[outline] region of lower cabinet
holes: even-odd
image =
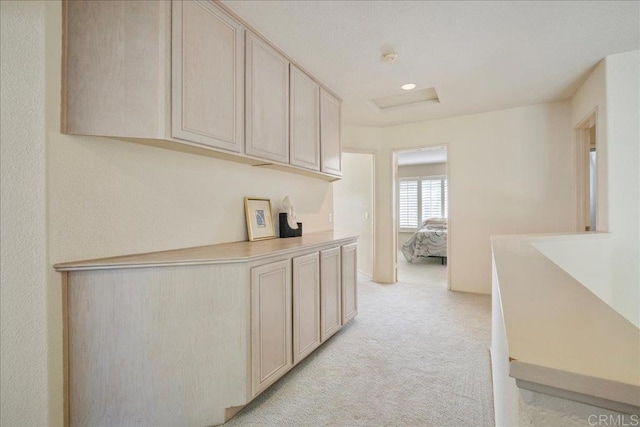
[[[339,330],[357,314],[357,244],[353,243],[261,265],[251,268],[251,340],[252,352],[251,393],[254,398],[267,388]]]
[[[70,426],[91,425],[215,425],[224,423],[339,330],[357,311],[356,272],[356,237],[332,232],[308,234],[301,239],[277,239],[261,242],[241,242],[135,256],[62,264],[55,267],[63,273],[65,357],[68,372],[65,376],[65,415]]]
[[[292,367],[292,326],[291,285],[291,269],[289,260],[284,260],[252,268],[251,273],[251,318],[252,366],[252,396],[256,396],[279,378]]]
[[[345,324],[357,315],[357,243],[342,246],[342,278],[341,282],[342,294],[342,325]]]
[[[318,347],[321,343],[320,332],[320,265],[318,251],[310,254],[293,258],[293,363],[296,364]]]
[[[335,248],[328,249],[320,252],[321,280],[321,339],[323,343],[342,327],[341,310],[341,247]]]

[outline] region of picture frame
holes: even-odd
[[[270,199],[266,199],[250,197],[245,197],[244,200],[245,208],[245,212],[249,241],[256,241],[276,238],[274,224],[272,216],[271,204]]]

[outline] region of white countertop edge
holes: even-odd
[[[582,374],[525,361],[515,355],[509,337],[502,292],[503,282],[497,285],[499,309],[504,323],[509,361],[509,375],[515,379],[519,387],[614,410],[621,412],[634,413],[640,413],[640,383],[631,378],[615,380],[601,377],[594,377],[586,373]],[[520,235],[500,236],[491,236],[494,261],[508,250],[512,255],[527,257],[536,254],[545,258],[550,264],[554,263],[536,249],[535,243],[547,240],[578,240],[609,239],[612,233],[575,233],[569,234]],[[499,281],[500,275],[499,269],[496,273]]]
[[[259,256],[261,257],[249,258],[240,258],[217,260],[204,260],[182,261],[170,261],[158,262],[154,261],[144,262],[118,263],[108,264],[96,264],[94,265],[88,264],[80,266],[70,267],[53,267],[58,272],[69,272],[78,271],[101,270],[126,269],[137,268],[162,267],[175,266],[209,265],[218,264],[229,264],[244,263],[263,258],[268,256]],[[277,253],[276,256],[283,253]],[[274,255],[268,255],[269,257]]]
[[[631,406],[640,411],[640,387],[635,385],[622,383],[605,379],[593,377],[532,364],[511,359],[509,366],[509,375],[517,380],[521,380],[554,388],[568,391],[614,402],[618,402]]]
[[[325,241],[283,249],[257,255],[237,257],[210,259],[177,260],[153,261],[155,260],[144,261],[118,262],[110,263],[107,258],[97,259],[94,265],[85,261],[79,261],[80,265],[74,265],[74,263],[64,263],[53,265],[54,269],[58,272],[66,272],[79,271],[120,269],[177,266],[200,265],[223,264],[245,263],[277,256],[283,256],[303,250],[318,248],[339,244],[358,241],[359,236],[350,236],[346,237],[337,237],[329,241]],[[192,249],[190,248],[183,248],[186,250]],[[244,241],[236,243],[246,243]]]

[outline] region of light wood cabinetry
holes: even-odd
[[[246,42],[246,137],[245,153],[250,155],[284,163],[289,163],[289,134],[288,130],[289,116],[289,61],[255,34],[247,31]]]
[[[240,152],[242,148],[244,119],[243,113],[244,93],[244,27],[210,2],[172,0],[172,71],[171,78],[172,100],[172,137],[204,144],[208,146]]]
[[[328,249],[320,252],[321,280],[321,338],[322,342],[328,339],[342,327],[341,310],[341,251],[339,247]]]
[[[340,101],[322,88],[320,92],[321,132],[321,171],[324,172],[341,176],[342,172],[341,167],[341,147],[340,132],[341,120]]]
[[[350,248],[356,236],[322,231],[296,238],[234,243],[60,264],[54,267],[63,273],[65,360],[67,366],[65,406],[70,425],[212,425],[224,423],[320,344],[321,315],[329,330],[322,334],[324,340],[341,328],[340,307],[342,246]]]
[[[319,85],[297,67],[291,64],[290,69],[290,164],[314,170],[320,170],[320,140]]]
[[[168,30],[170,24],[171,2],[63,1],[63,51],[61,132],[72,134],[142,138],[164,138],[167,121],[166,100],[170,98],[168,81],[164,71],[169,63],[168,49],[170,42]]]
[[[320,345],[320,267],[318,251],[307,255],[293,258],[293,323],[294,327],[293,336],[293,362],[295,365]]]
[[[252,341],[252,396],[256,396],[288,371],[292,365],[292,337],[291,270],[290,262],[288,259],[252,268],[251,273],[251,319]]]
[[[129,138],[137,138],[137,142],[172,141],[177,143],[166,147],[178,149],[184,144],[241,153],[244,136],[244,27],[228,13],[210,1],[101,1],[75,0],[63,2],[63,38],[62,133]]]
[[[246,23],[221,3],[208,0],[132,1],[63,0],[63,56],[61,129],[62,133],[120,138],[127,141],[306,175],[330,181],[340,177],[339,149],[340,101],[323,87],[323,101],[318,92],[321,85],[285,54],[267,42]]]
[[[342,268],[342,278],[341,282],[342,292],[342,326],[357,315],[357,243],[342,246],[342,256],[341,260]]]

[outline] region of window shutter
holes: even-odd
[[[421,181],[422,189],[422,219],[423,221],[430,218],[441,218],[443,214],[442,207],[442,180],[438,178],[439,179],[425,179]]]
[[[399,225],[403,228],[418,228],[418,181],[414,180],[404,180],[400,181],[399,196]]]

